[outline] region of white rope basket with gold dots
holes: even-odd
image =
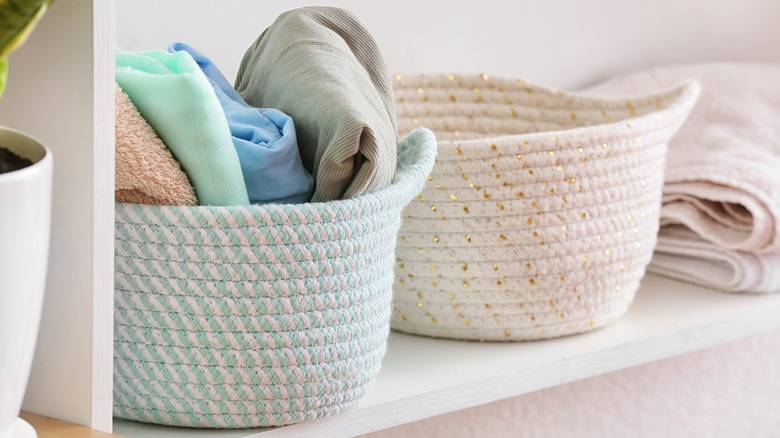
[[[429,336],[473,340],[533,340],[580,333],[606,325],[624,314],[632,301],[656,244],[667,141],[684,121],[699,95],[699,86],[693,81],[653,95],[620,99],[574,94],[487,75],[398,75],[394,80],[399,133],[404,134],[421,125],[433,130],[438,140],[437,161],[422,193],[406,208],[398,243],[392,326],[399,331]]]

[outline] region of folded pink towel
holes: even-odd
[[[648,270],[730,291],[770,292],[780,290],[780,280],[774,279],[772,272],[780,266],[780,224],[780,87],[780,65],[713,63],[655,69],[607,81],[588,90],[600,94],[644,93],[649,89],[672,86],[683,79],[697,79],[702,87],[701,97],[686,123],[669,143],[661,220],[662,225],[655,257]],[[680,232],[680,227],[687,228],[691,232]]]
[[[153,129],[140,114],[129,98],[117,84],[115,94],[115,198],[117,202],[166,205],[198,205],[196,196],[187,176],[171,153],[155,133]]]

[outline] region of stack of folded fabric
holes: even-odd
[[[169,46],[168,51],[116,52],[117,122],[116,199],[120,202],[218,206],[320,202],[350,198],[378,191],[391,185],[396,166],[396,127],[390,75],[373,38],[351,13],[336,8],[308,7],[283,13],[270,28],[266,29],[244,55],[235,90],[208,57],[180,41]]]
[[[667,276],[731,292],[767,293],[780,291],[780,157],[780,65],[714,63],[656,69],[610,80],[588,90],[597,93],[639,93],[649,88],[670,86],[688,78],[699,80],[703,93],[687,122],[669,144],[661,219],[662,225],[655,254],[648,270]]]

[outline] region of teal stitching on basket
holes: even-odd
[[[401,220],[401,210],[421,189],[434,164],[436,143],[432,133],[422,128],[399,142],[397,175],[393,184],[382,191],[352,199],[325,203],[239,207],[167,207],[117,203],[116,214],[114,415],[121,418],[180,426],[232,428],[283,425],[334,414],[354,405],[374,382],[385,352],[391,309],[395,241]]]

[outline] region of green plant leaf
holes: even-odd
[[[25,42],[37,23],[46,11],[51,0],[0,0],[0,58],[7,58],[8,55]]]
[[[5,88],[7,77],[8,68],[8,64],[7,59],[3,58],[4,59],[0,59],[0,97],[1,99]]]

